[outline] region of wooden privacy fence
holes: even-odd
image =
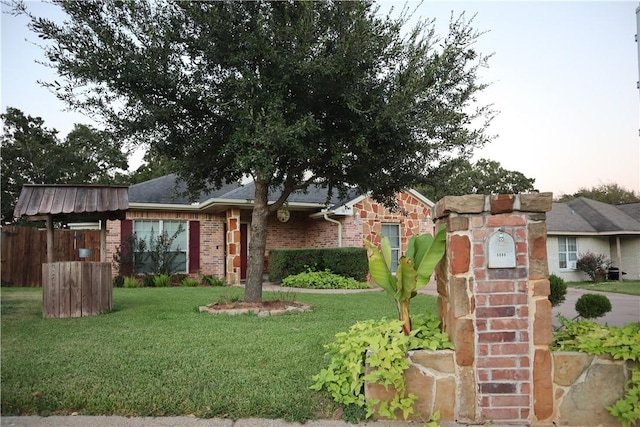
[[[42,264],[47,263],[47,241],[46,230],[37,228],[16,226],[3,226],[1,237],[1,276],[2,286],[23,287],[42,287]],[[100,261],[100,230],[69,230],[55,229],[54,234],[54,261]],[[85,248],[93,250],[91,256],[86,258],[80,258],[79,248]]]

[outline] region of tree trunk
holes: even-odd
[[[250,234],[245,292],[245,302],[257,303],[262,301],[262,279],[264,267],[264,256],[266,247],[267,233],[267,224],[269,212],[268,205],[268,184],[261,180],[255,180],[255,196],[250,229]]]

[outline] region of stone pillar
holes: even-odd
[[[234,208],[227,209],[226,220],[227,227],[226,236],[226,282],[233,285],[240,283],[241,251],[240,211],[240,209]]]
[[[552,194],[446,196],[435,205],[436,226],[447,225],[447,254],[437,271],[438,308],[443,327],[455,345],[457,373],[459,379],[455,411],[459,422],[485,422],[490,421],[528,424],[552,419],[553,408],[551,359],[548,347],[551,341],[552,324],[546,249],[546,213],[551,209]]]

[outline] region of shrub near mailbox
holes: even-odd
[[[515,243],[513,237],[501,228],[489,236],[488,241],[488,268],[516,268]]]

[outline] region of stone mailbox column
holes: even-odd
[[[553,415],[551,358],[548,346],[551,342],[552,324],[551,304],[548,299],[550,290],[547,265],[545,212],[551,211],[552,193],[539,194],[446,196],[435,205],[436,227],[444,224],[447,228],[447,255],[437,270],[438,308],[443,326],[455,346],[458,381],[455,413],[459,422],[482,422],[491,421],[527,424],[548,421]]]

